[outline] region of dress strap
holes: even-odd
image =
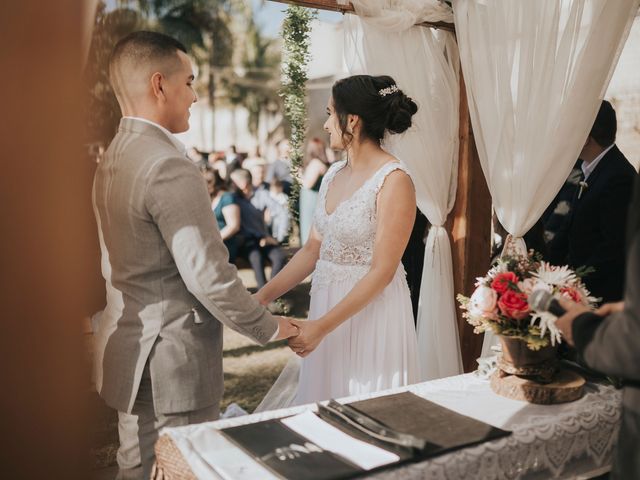
[[[328,187],[332,181],[334,177],[346,164],[346,160],[335,162],[329,167],[327,172],[324,176],[321,183],[319,194],[321,198],[325,197]]]
[[[380,191],[388,175],[392,172],[396,170],[400,170],[404,172],[413,180],[410,173],[406,167],[402,163],[398,162],[390,162],[385,165],[376,173],[375,177],[374,186],[376,194]]]

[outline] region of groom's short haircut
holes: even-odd
[[[147,31],[137,31],[129,34],[117,42],[111,54],[109,61],[109,74],[110,82],[117,96],[121,96],[125,87],[124,83],[136,72],[147,72],[153,69],[158,70],[162,68],[164,74],[170,74],[172,70],[180,68],[180,62],[177,52],[181,51],[187,53],[186,47],[179,41],[162,33]]]

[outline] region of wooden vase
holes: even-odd
[[[520,339],[511,337],[499,336],[502,347],[502,353],[498,359],[498,368],[505,374],[528,378],[541,383],[550,382],[557,368],[558,362],[558,345],[549,345],[540,349],[535,351],[528,348],[526,342]]]

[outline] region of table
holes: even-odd
[[[414,479],[457,480],[481,479],[485,480],[571,478],[587,478],[595,472],[601,473],[608,470],[619,427],[621,404],[621,392],[608,385],[587,383],[584,396],[578,401],[556,405],[536,405],[501,397],[492,392],[487,381],[474,374],[466,374],[361,396],[345,398],[340,402],[348,402],[387,394],[409,391],[457,412],[498,427],[514,431],[511,436],[467,448],[417,463],[406,464],[390,469],[370,474],[366,477],[379,480]],[[277,478],[223,436],[218,429],[299,413],[307,409],[316,409],[312,404],[201,424],[163,430],[156,446],[158,468],[168,480],[181,479],[221,479],[248,480]]]

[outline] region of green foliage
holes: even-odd
[[[108,59],[113,48],[119,39],[136,30],[148,28],[148,21],[138,12],[128,8],[117,9],[107,13],[104,2],[100,2],[96,15],[91,46],[86,67],[84,74],[87,100],[86,143],[98,142],[107,144],[115,134],[121,115],[119,107],[108,78]]]
[[[282,69],[283,79],[283,86],[280,93],[284,100],[285,115],[291,125],[290,147],[291,172],[293,180],[289,203],[292,218],[297,218],[297,211],[296,206],[300,189],[299,179],[303,156],[303,147],[306,131],[306,93],[307,67],[310,57],[309,50],[311,22],[317,15],[317,11],[313,11],[303,7],[290,5],[287,10],[287,14],[283,24],[282,34],[284,41],[284,60]]]
[[[260,113],[268,108],[279,108],[281,103],[278,93],[280,82],[279,72],[281,53],[271,40],[263,38],[253,20],[251,5],[243,0],[118,0],[116,10],[107,13],[105,3],[101,1],[96,18],[91,47],[85,75],[87,88],[88,128],[87,142],[109,143],[116,131],[121,114],[108,80],[108,58],[116,42],[130,32],[143,29],[159,31],[172,36],[183,43],[198,66],[199,72],[196,88],[200,97],[208,97],[210,106],[214,109],[216,98],[228,99],[231,104],[244,106],[249,112],[248,130],[255,135],[258,131]]]
[[[222,81],[227,93],[231,105],[242,105],[249,112],[248,127],[250,133],[257,136],[259,124],[260,113],[267,109],[269,105],[278,104],[279,100],[277,89],[280,84],[280,53],[275,47],[275,42],[262,36],[253,19],[249,18],[244,37],[244,41],[241,47],[241,74],[232,71],[223,77]]]
[[[235,5],[245,6],[238,0],[120,0],[115,10],[107,13],[104,1],[100,2],[96,18],[89,57],[85,74],[88,98],[88,142],[97,142],[108,143],[114,135],[121,114],[117,102],[108,81],[108,58],[117,41],[131,32],[142,29],[159,31],[175,37],[185,45],[198,65],[208,67],[208,89],[211,99],[215,90],[213,68],[219,66],[227,66],[231,64],[234,47],[230,24]]]
[[[582,279],[584,277],[590,274],[595,272],[596,270],[594,267],[590,266],[581,266],[575,269],[575,273],[577,277]]]

